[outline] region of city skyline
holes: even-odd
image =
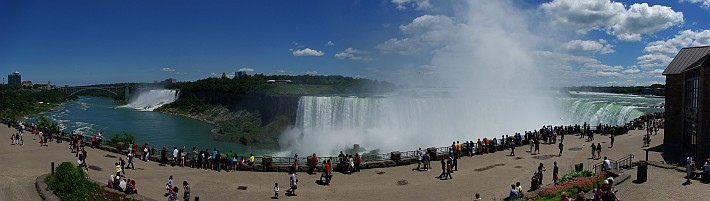
[[[0,33],[0,68],[5,74],[20,71],[25,79],[40,83],[50,80],[60,86],[126,82],[149,82],[171,78],[184,81],[220,76],[224,72],[231,77],[239,70],[250,73],[301,75],[338,75],[394,81],[407,72],[437,71],[429,66],[433,55],[455,41],[448,41],[449,34],[462,26],[478,26],[464,20],[457,8],[465,4],[460,1],[400,0],[366,1],[319,1],[297,2],[266,1],[256,2],[234,1],[197,2],[151,1],[96,1],[73,0],[60,2],[48,1],[0,1],[0,25],[8,30]],[[710,45],[709,22],[702,20],[710,18],[710,1],[697,0],[659,1],[556,0],[552,1],[507,1],[510,6],[526,13],[531,20],[522,25],[544,38],[529,53],[550,62],[542,65],[565,78],[559,80],[561,86],[596,85],[609,86],[646,85],[665,82],[661,72],[682,47]]]

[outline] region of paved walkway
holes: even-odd
[[[549,169],[545,174],[545,184],[551,183],[553,161],[557,161],[560,167],[561,174],[570,171],[575,163],[583,163],[587,167],[600,162],[600,159],[592,160],[589,146],[592,144],[574,136],[566,136],[565,149],[561,158],[557,156],[557,145],[541,145],[541,155],[532,155],[526,151],[530,147],[518,147],[516,157],[507,156],[507,151],[459,160],[459,170],[453,174],[454,180],[441,180],[434,178],[440,174],[440,164],[432,161],[433,171],[411,171],[416,165],[377,169],[368,169],[352,175],[335,174],[331,186],[321,186],[315,183],[319,176],[299,173],[299,188],[295,197],[283,196],[289,180],[287,173],[261,172],[219,172],[186,168],[160,166],[156,163],[136,161],[136,170],[126,170],[127,177],[136,180],[140,194],[163,201],[164,188],[168,177],[172,175],[176,184],[181,184],[184,179],[191,184],[193,197],[198,196],[203,200],[270,200],[273,193],[273,186],[277,181],[281,187],[281,199],[290,200],[470,200],[475,193],[480,193],[486,200],[503,198],[508,195],[510,184],[520,181],[525,189],[529,187],[530,179],[538,164],[542,162]],[[76,164],[76,158],[71,154],[67,144],[50,143],[48,147],[41,147],[26,134],[24,146],[12,145],[6,140],[0,146],[0,180],[9,182],[0,182],[0,200],[40,200],[33,187],[35,177],[50,171],[50,161],[58,163],[66,161]],[[643,131],[634,130],[629,134],[616,137],[615,148],[608,148],[609,137],[597,135],[594,143],[601,143],[604,147],[602,155],[614,159],[620,158],[629,154],[635,154],[638,160],[643,160],[644,152],[641,147]],[[94,180],[104,182],[113,171],[118,155],[104,151],[88,149],[89,176]],[[620,186],[620,199],[631,200],[646,200],[644,196],[651,196],[665,193],[658,191],[646,192],[641,196],[636,193],[625,193],[624,186]],[[0,131],[0,139],[7,139],[13,130],[2,127]],[[649,158],[656,161],[662,161],[661,152],[651,152]],[[652,147],[662,142],[662,130],[653,139]],[[649,181],[657,180],[654,174],[650,174]],[[629,189],[640,188],[627,183]],[[239,186],[244,186],[247,190],[240,190]],[[644,185],[655,185],[652,181]],[[656,173],[651,167],[650,173]]]

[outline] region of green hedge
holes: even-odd
[[[58,166],[54,175],[49,176],[47,181],[49,189],[53,191],[62,201],[75,201],[86,200],[87,196],[93,192],[97,192],[101,190],[99,185],[88,180],[82,168],[77,167],[69,162],[64,162]]]

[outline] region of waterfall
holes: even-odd
[[[487,99],[462,99],[439,94],[429,96],[418,94],[413,96],[397,96],[377,97],[305,96],[300,98],[294,128],[284,132],[279,140],[282,148],[299,153],[337,154],[341,150],[352,148],[353,144],[357,144],[366,149],[378,149],[382,152],[397,150],[412,150],[418,147],[443,146],[451,144],[451,140],[474,140],[486,137],[491,138],[538,128],[543,125],[581,124],[586,122],[592,125],[600,124],[622,125],[648,112],[656,112],[648,109],[663,102],[663,98],[651,98],[628,95],[618,96],[603,94],[590,94],[556,97],[553,101],[560,111],[567,111],[558,115],[558,122],[532,122],[538,115],[526,115],[517,111],[525,110],[526,104],[519,104],[525,98],[511,96],[507,98],[486,102]],[[508,106],[497,108],[493,107],[491,102]],[[500,113],[517,115],[499,115]]]
[[[160,106],[174,102],[179,96],[179,90],[155,89],[140,91],[133,97],[131,99],[127,105],[123,106],[124,107],[147,111],[152,111],[160,107]]]
[[[592,125],[602,124],[617,125],[623,125],[628,122],[643,115],[645,113],[637,109],[641,107],[630,105],[622,105],[618,103],[603,101],[570,100],[566,105],[563,104],[567,112],[564,123],[569,124],[582,124],[586,122]]]

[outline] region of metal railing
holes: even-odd
[[[633,159],[636,157],[632,154],[630,154],[617,160],[610,160],[610,165],[611,170],[613,170],[617,171],[621,169],[628,169],[633,167]],[[598,163],[593,166],[594,172],[600,172],[604,167],[604,163],[603,161],[599,163]]]

